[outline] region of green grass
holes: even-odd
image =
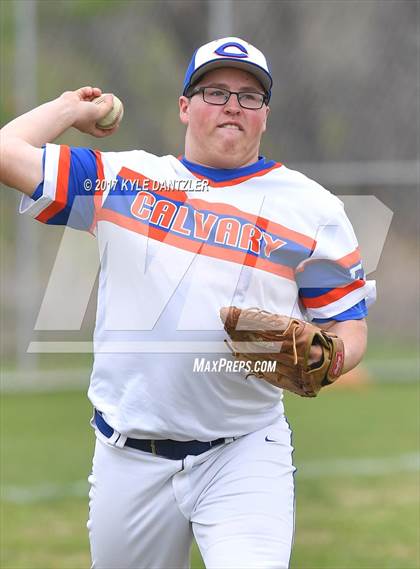
[[[290,395],[286,397],[287,414],[294,432],[295,462],[298,467],[296,537],[292,561],[292,569],[383,569],[419,569],[419,492],[420,482],[418,470],[394,472],[378,472],[362,475],[350,472],[337,475],[333,470],[320,476],[311,475],[311,464],[332,464],[338,459],[384,459],[419,452],[419,391],[415,382],[400,385],[378,384],[357,390],[334,389],[326,390],[316,400],[306,400]],[[1,401],[0,423],[1,445],[0,476],[5,498],[1,507],[0,544],[2,569],[81,569],[89,566],[89,549],[85,525],[87,516],[87,498],[72,494],[75,482],[86,479],[90,469],[93,435],[88,425],[91,409],[84,393],[72,392],[3,395]],[[56,493],[41,495],[45,484],[55,485]],[[196,549],[192,552],[194,569],[202,566]],[[13,488],[19,498],[25,489],[27,499],[10,499]]]

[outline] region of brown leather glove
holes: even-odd
[[[271,313],[256,308],[242,309],[232,306],[220,309],[220,315],[229,338],[227,342],[235,358],[244,361],[250,362],[255,370],[251,374],[276,386],[290,391],[304,397],[315,397],[321,388],[332,383],[341,375],[344,362],[344,344],[340,338],[323,330],[312,324],[298,319]],[[311,348],[315,345],[320,346],[322,353],[321,361],[309,366]],[[268,362],[275,362],[275,371],[264,371]]]

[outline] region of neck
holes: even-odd
[[[192,158],[186,154],[182,157],[187,161],[193,165],[202,166],[200,167],[216,170],[235,170],[245,168],[253,165],[257,163],[262,157],[258,155],[255,160],[243,164],[241,163],[237,165],[232,165],[231,161],[227,164],[223,162],[215,162],[209,163],[209,161],[200,161]]]
[[[198,153],[190,152],[186,147],[184,155],[187,160],[193,163],[203,166],[216,169],[234,169],[248,166],[258,161],[259,157],[258,153],[249,158],[229,156],[230,155],[210,157],[212,156],[204,157]]]

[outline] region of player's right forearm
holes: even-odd
[[[97,127],[96,122],[111,110],[113,103],[112,95],[108,95],[102,98],[99,104],[94,101],[102,94],[100,88],[87,86],[77,90],[66,92],[56,99],[42,105],[22,115],[8,123],[0,132],[0,181],[27,194],[31,195],[42,179],[42,152],[41,147],[47,143],[52,142],[72,126],[85,133],[98,137],[110,136],[119,126],[117,124],[113,129],[103,130]]]
[[[41,147],[45,144],[54,140],[74,124],[76,116],[78,102],[76,98],[63,96],[42,105],[16,118],[1,129],[0,134],[0,181],[27,194],[31,195],[42,179],[42,152]]]
[[[35,147],[40,148],[45,144],[54,140],[74,124],[77,114],[77,106],[79,103],[76,98],[65,96],[65,94],[58,98],[42,105],[18,117],[3,127],[0,132],[1,142],[2,146],[7,144],[8,140],[21,140]]]

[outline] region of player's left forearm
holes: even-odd
[[[344,365],[342,373],[346,373],[358,365],[362,359],[365,353],[367,345],[367,324],[365,319],[359,320],[350,320],[341,322],[336,321],[328,326],[321,326],[321,327],[338,336],[344,341],[344,350],[345,354]]]

